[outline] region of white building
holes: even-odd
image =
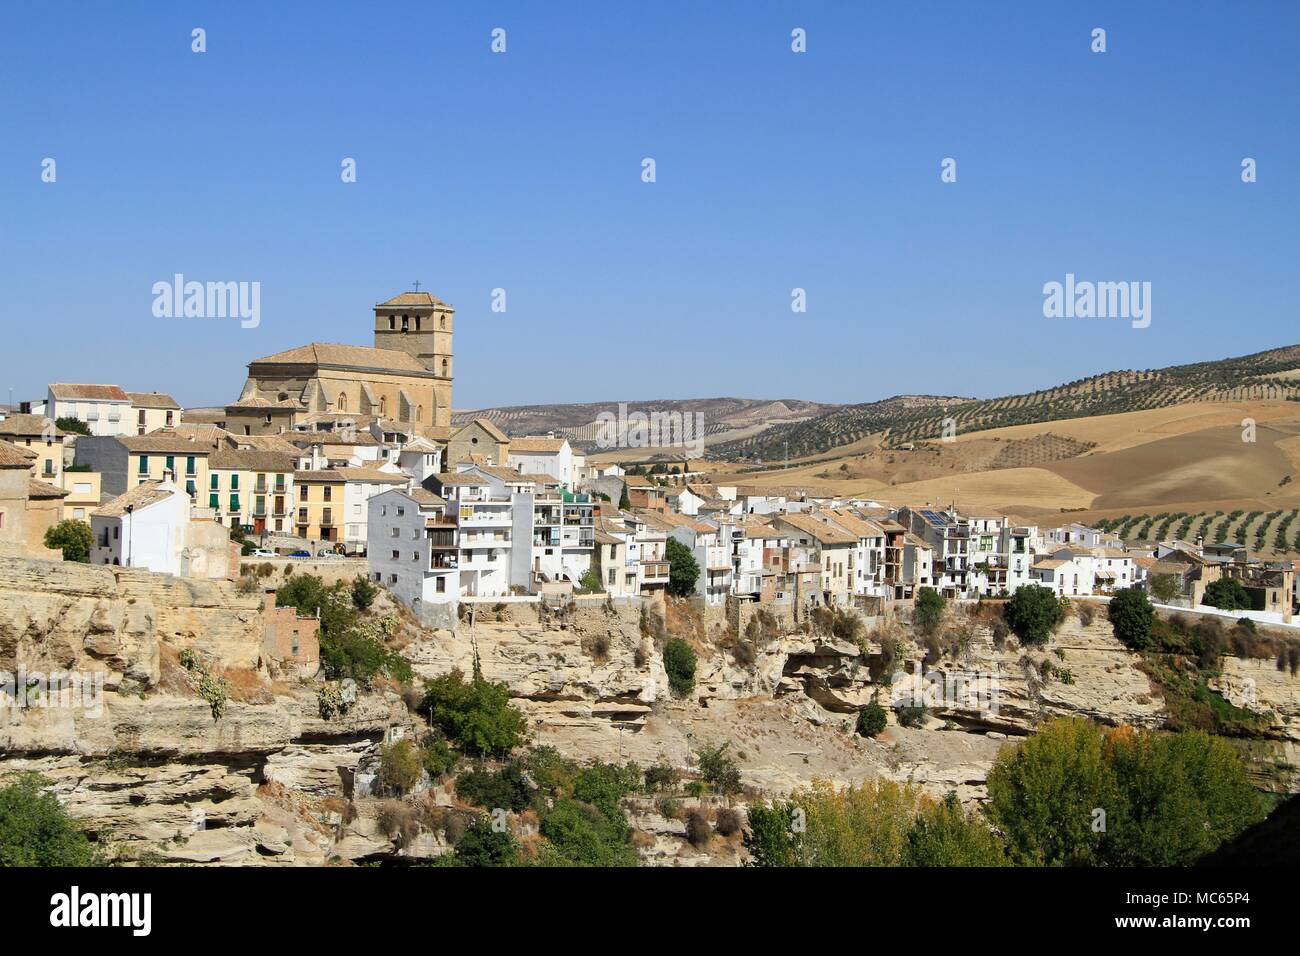
[[[367,554],[372,579],[385,587],[428,627],[455,627],[459,592],[457,525],[455,519],[447,515],[445,499],[423,489],[390,489],[372,497],[367,503]]]
[[[543,436],[528,436],[511,439],[507,456],[507,465],[525,475],[548,475],[568,489],[573,489],[578,480],[574,454],[566,438],[558,438],[553,435]]]
[[[90,523],[94,537],[90,558],[91,563],[141,568],[156,572],[199,578],[225,578],[233,573],[229,532],[215,520],[193,518],[189,494],[169,480],[141,483],[92,512]]]
[[[116,385],[55,383],[48,385],[45,415],[55,420],[65,417],[76,418],[87,424],[93,436],[117,436],[138,434],[132,414],[131,399],[125,391]]]

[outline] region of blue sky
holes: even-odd
[[[449,3],[9,3],[0,14],[0,236],[5,322],[0,397],[37,398],[49,381],[91,381],[167,391],[188,406],[236,399],[250,359],[313,340],[371,344],[371,306],[418,281],[457,308],[455,406],[737,395],[857,402],[909,391],[987,396],[1047,386],[1113,368],[1149,368],[1300,343],[1295,304],[1300,294],[1300,73],[1294,54],[1300,3]],[[1044,319],[1042,285],[1070,272],[1082,279],[1152,282],[1152,326],[1138,331],[1122,320]],[[226,319],[155,319],[150,287],[180,271],[189,279],[261,282],[261,325],[253,330]],[[1241,158],[1257,159],[1258,183],[1241,183]],[[942,158],[957,159],[957,183],[940,183]],[[790,52],[792,28],[806,28],[808,53]],[[807,289],[807,313],[791,313],[791,288]],[[1090,52],[1090,31],[1107,29],[1107,53]],[[492,28],[507,30],[507,53],[490,52]],[[342,158],[357,159],[357,183],[340,181]],[[193,27],[207,30],[207,53],[190,52]],[[641,182],[642,157],[656,159],[657,183]],[[57,183],[41,183],[43,158],[57,160]],[[507,312],[491,312],[491,290],[506,289]]]

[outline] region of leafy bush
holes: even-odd
[[[479,755],[504,754],[523,743],[526,731],[526,722],[521,712],[510,703],[510,693],[505,683],[490,683],[477,674],[472,681],[466,682],[461,671],[455,670],[428,682],[420,711],[431,715],[432,723],[463,751]]]
[[[352,602],[357,609],[366,610],[371,607],[378,595],[380,589],[363,574],[358,574],[352,582],[350,590]]]
[[[1051,633],[1063,620],[1065,611],[1064,603],[1050,588],[1031,584],[1019,587],[1005,607],[1004,613],[1009,626],[1024,645],[1041,645],[1047,641]]]
[[[903,727],[912,728],[922,727],[926,721],[927,711],[924,705],[909,704],[899,707],[897,714],[898,723]]]
[[[914,819],[908,832],[904,858],[905,865],[930,867],[1001,866],[1007,865],[1005,853],[997,836],[978,818],[963,811],[954,793],[950,792],[944,801],[923,806]]]
[[[519,846],[514,836],[507,831],[494,829],[488,816],[479,816],[456,840],[454,851],[457,862],[463,866],[484,867],[511,866],[518,862]]]
[[[401,683],[409,682],[414,677],[409,662],[399,654],[391,650],[363,625],[348,628],[340,634],[320,637],[320,656],[322,668],[327,679],[333,680],[352,679],[363,688],[368,688],[377,676],[384,675]]]
[[[795,831],[795,805],[787,801],[775,801],[771,807],[756,803],[748,808],[749,829],[744,838],[744,844],[750,855],[749,865],[764,867],[781,867],[798,865],[799,835]]]
[[[1250,597],[1239,581],[1228,578],[1222,578],[1211,583],[1205,588],[1204,602],[1219,609],[1229,611],[1250,609],[1251,605]]]
[[[452,770],[460,759],[458,755],[441,736],[431,732],[425,735],[422,742],[420,756],[423,767],[432,780]]]
[[[687,695],[694,689],[697,660],[694,651],[682,638],[672,638],[665,645],[663,653],[664,666],[672,692],[679,697]]]
[[[725,742],[719,746],[702,748],[697,754],[700,776],[716,792],[725,796],[731,796],[741,790],[741,776],[736,762],[727,752],[731,742]]]
[[[938,628],[942,620],[947,601],[936,590],[930,587],[921,587],[917,593],[912,619],[913,623],[920,633],[924,635],[933,634]]]
[[[618,805],[623,796],[637,789],[641,779],[641,771],[636,765],[630,763],[623,767],[610,763],[594,762],[580,771],[575,780],[572,793],[574,798],[594,806],[609,817],[613,817],[620,812]]]
[[[557,862],[563,864],[599,867],[620,866],[635,866],[639,861],[636,852],[629,844],[630,831],[620,813],[617,817],[608,817],[595,807],[572,799],[560,799],[541,817],[539,829],[555,855]]]
[[[648,767],[645,771],[645,788],[647,792],[674,791],[680,782],[681,774],[677,768],[665,764]]]
[[[53,549],[61,549],[63,560],[84,563],[89,563],[90,550],[94,542],[94,535],[90,525],[83,521],[65,518],[47,529],[44,536],[44,546]]]
[[[421,778],[423,770],[422,762],[414,746],[409,739],[403,739],[381,746],[377,782],[382,790],[389,793],[406,794],[413,790]]]
[[[66,813],[55,796],[42,790],[51,782],[33,773],[24,773],[0,789],[0,867],[78,867],[94,865],[98,862],[94,848],[84,832]]]
[[[856,724],[856,732],[862,736],[874,738],[887,727],[887,714],[885,709],[874,697],[863,710],[858,713]]]
[[[1152,644],[1151,630],[1154,619],[1154,610],[1145,593],[1138,586],[1118,590],[1110,601],[1108,607],[1108,617],[1112,624],[1115,637],[1126,646],[1133,650],[1144,650],[1150,648]]]
[[[455,785],[457,795],[466,802],[491,810],[500,808],[520,813],[531,805],[532,793],[517,762],[512,761],[496,772],[476,767],[461,774],[456,778]]]
[[[744,823],[743,813],[738,808],[720,808],[715,815],[715,831],[723,836],[729,836],[742,831]]]
[[[697,808],[690,811],[687,816],[686,825],[686,836],[689,842],[698,849],[707,846],[712,836],[712,829],[707,816],[703,811]]]

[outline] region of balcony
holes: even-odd
[[[436,552],[432,553],[429,568],[431,570],[454,570],[458,569],[458,559],[456,554],[451,554]]]

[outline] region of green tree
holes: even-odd
[[[1151,593],[1160,603],[1167,604],[1173,601],[1178,593],[1178,586],[1176,578],[1171,574],[1155,574],[1150,577],[1149,586]]]
[[[8,785],[0,788],[0,867],[38,867],[88,866],[97,863],[95,849],[83,831],[69,818],[53,794],[43,791],[51,782],[33,773],[24,773]]]
[[[1131,866],[1187,866],[1264,817],[1261,801],[1238,754],[1226,740],[1195,730],[1172,734],[1156,732],[1117,735],[1110,760],[1127,803],[1124,826],[1108,828],[1111,837],[1108,858],[1113,864]]]
[[[1011,630],[1027,645],[1041,645],[1047,641],[1051,633],[1063,620],[1065,611],[1062,602],[1051,589],[1035,584],[1020,586],[1005,606],[1004,615]]]
[[[604,590],[599,573],[595,567],[590,567],[582,576],[579,582],[579,586],[581,590],[591,593],[597,593]]]
[[[1132,650],[1146,650],[1152,646],[1153,641],[1151,633],[1155,615],[1153,606],[1141,588],[1135,586],[1118,590],[1111,599],[1108,606],[1108,615],[1116,638]]]
[[[687,695],[694,689],[697,661],[695,653],[687,642],[680,638],[672,638],[665,645],[663,652],[663,662],[672,692],[679,697]]]
[[[526,735],[526,721],[522,714],[510,701],[510,694],[506,683],[490,683],[477,675],[468,683],[460,671],[454,670],[428,682],[420,711],[431,715],[432,723],[462,750],[479,755],[504,754],[523,743]]]
[[[932,587],[921,587],[917,593],[912,618],[914,624],[923,635],[931,635],[936,632],[942,620],[947,601]]]
[[[1219,609],[1229,611],[1251,609],[1251,600],[1245,589],[1237,579],[1222,578],[1211,583],[1206,587],[1204,598],[1206,603]]]
[[[44,543],[47,548],[62,549],[63,560],[84,563],[89,563],[90,550],[94,541],[94,535],[90,525],[83,521],[72,519],[65,519],[48,528],[44,536]]]
[[[626,511],[631,509],[631,503],[626,482],[623,482],[618,506],[620,510]]]
[[[356,608],[363,611],[369,609],[373,604],[379,593],[379,587],[369,581],[364,574],[358,574],[353,581],[351,587],[351,599]]]
[[[686,597],[694,593],[696,583],[700,575],[699,565],[691,551],[686,545],[671,536],[666,543],[666,556],[670,565],[669,581],[667,587],[668,593],[680,597]]]
[[[856,732],[860,735],[874,738],[887,727],[887,713],[884,707],[873,697],[864,709],[858,713],[856,721]]]
[[[55,422],[57,429],[64,432],[77,434],[87,436],[91,436],[91,431],[87,423],[75,417],[59,417]]]
[[[1097,865],[1105,860],[1102,844],[1106,834],[1096,828],[1096,810],[1104,811],[1107,828],[1122,825],[1123,810],[1119,787],[1104,751],[1104,733],[1094,724],[1082,718],[1065,718],[1049,722],[1018,746],[1001,750],[987,779],[989,799],[985,809],[991,821],[1004,835],[1012,861],[1026,865]]]
[[[744,844],[750,855],[749,865],[763,867],[779,867],[794,866],[800,863],[800,833],[795,830],[795,805],[788,801],[775,801],[770,808],[760,803],[751,804],[748,809],[749,830],[743,837]]]
[[[728,752],[731,742],[725,742],[715,747],[705,747],[696,753],[701,778],[716,792],[724,796],[731,796],[741,790],[741,777],[739,769],[735,761]]]
[[[916,816],[908,832],[904,859],[905,865],[931,867],[1006,866],[1007,861],[1001,842],[981,819],[963,810],[954,793],[950,792],[942,802],[924,806]]]
[[[381,788],[389,793],[404,794],[411,792],[421,778],[423,769],[421,758],[416,749],[409,739],[403,739],[381,746],[380,750],[377,780]]]
[[[519,850],[517,841],[508,831],[494,829],[489,817],[481,815],[469,826],[456,843],[454,850],[455,857],[461,865],[475,867],[488,867],[511,866],[518,862]]]
[[[630,830],[621,811],[611,818],[595,806],[570,798],[556,800],[554,806],[541,817],[539,830],[562,864],[598,867],[623,866],[637,866],[639,859],[635,850],[629,845]]]

